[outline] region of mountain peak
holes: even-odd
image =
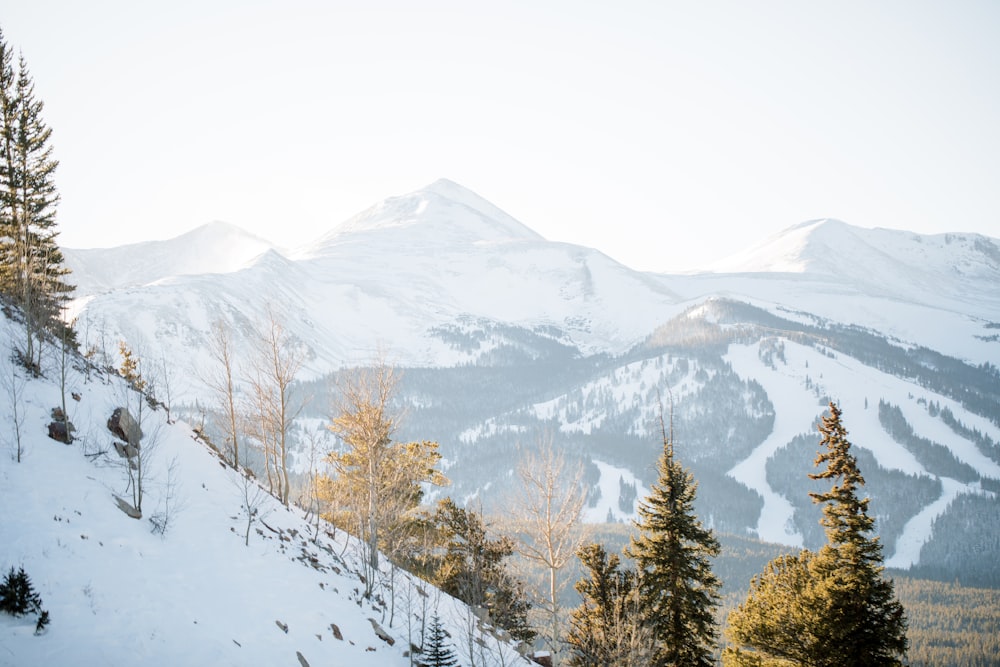
[[[448,179],[440,179],[422,188],[404,195],[387,198],[343,223],[307,250],[307,254],[321,252],[325,247],[342,242],[353,236],[380,234],[392,229],[395,242],[403,242],[440,247],[452,244],[461,245],[518,241],[542,241],[542,237],[478,194]]]
[[[850,229],[849,225],[838,220],[826,218],[805,221],[787,228],[752,246],[711,264],[708,268],[709,273],[805,273],[811,268],[810,249],[819,239],[841,234]]]

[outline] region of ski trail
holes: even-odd
[[[942,486],[941,496],[907,521],[895,544],[895,552],[885,563],[886,567],[908,569],[919,562],[921,548],[931,539],[933,523],[960,494],[967,493],[982,493],[978,483],[967,485],[950,478],[941,478]]]
[[[803,547],[803,537],[795,528],[792,520],[794,509],[789,501],[770,487],[766,477],[766,462],[773,454],[786,445],[797,435],[812,430],[815,417],[822,410],[811,393],[803,390],[802,381],[785,365],[773,370],[763,365],[758,358],[758,345],[731,345],[726,357],[736,373],[743,377],[753,377],[761,384],[775,408],[774,425],[771,434],[742,461],[726,473],[760,494],[765,501],[755,529],[759,539],[796,547]]]

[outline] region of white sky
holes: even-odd
[[[918,232],[973,231],[1000,237],[1000,2],[984,1],[690,2],[621,0],[614,2],[440,1],[175,0],[155,3],[130,0],[4,0],[0,20],[8,44],[23,51],[36,82],[59,161],[61,243],[70,247],[97,247],[171,237],[212,220],[229,221],[287,247],[310,241],[384,197],[411,192],[443,176],[471,188],[547,238],[595,247],[636,269],[676,271],[707,264],[803,220],[834,216],[857,226],[907,229]]]

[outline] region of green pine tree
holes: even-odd
[[[54,181],[54,173],[58,165],[52,154],[51,131],[42,118],[44,103],[35,97],[34,84],[23,55],[19,57],[16,77],[14,72],[12,51],[0,34],[0,290],[22,309],[26,327],[26,342],[23,355],[26,366],[37,368],[41,349],[34,342],[43,329],[62,335],[66,326],[60,320],[61,310],[73,289],[65,280],[68,273],[62,253],[56,242],[57,234],[55,216],[59,197]]]
[[[17,571],[12,567],[0,586],[0,611],[16,616],[22,616],[29,613],[40,613],[42,603],[39,595],[34,589],[32,582],[22,566]]]
[[[723,656],[725,665],[772,665],[781,664],[852,667],[901,665],[907,646],[905,613],[894,592],[893,583],[883,577],[882,546],[874,532],[874,520],[868,513],[869,498],[858,497],[864,480],[853,456],[838,406],[831,404],[819,427],[822,448],[814,465],[826,466],[809,478],[834,482],[829,492],[810,494],[816,503],[822,504],[827,543],[816,553],[804,550],[798,557],[785,556],[771,562],[763,574],[754,579],[746,601],[730,614],[726,633],[733,645],[727,648]]]
[[[747,599],[729,615],[726,630],[727,637],[733,644],[723,651],[723,665],[760,667],[774,665],[812,665],[815,656],[822,652],[816,629],[824,624],[823,616],[826,612],[821,593],[817,589],[810,565],[816,553],[804,549],[797,555],[783,555],[769,562],[762,573],[753,578]]]
[[[831,401],[828,416],[824,416],[819,428],[823,448],[815,461],[816,467],[827,466],[819,472],[808,476],[812,479],[834,481],[830,492],[810,494],[815,502],[823,505],[822,523],[828,540],[811,564],[814,572],[823,579],[829,602],[829,618],[836,619],[826,636],[831,649],[839,652],[841,665],[899,665],[907,647],[905,611],[895,596],[893,583],[882,576],[884,570],[881,541],[874,533],[874,518],[868,514],[869,498],[858,495],[865,482],[858,468],[856,459],[850,452],[851,445],[841,421],[841,409]]]
[[[530,607],[522,581],[510,572],[507,561],[514,553],[514,541],[507,536],[489,537],[482,515],[474,510],[458,507],[450,497],[439,501],[433,520],[437,531],[436,537],[444,552],[435,562],[423,564],[431,570],[429,579],[438,587],[473,607],[488,609],[492,621],[507,631],[517,640],[531,643],[537,634],[527,620]]]
[[[427,646],[420,661],[421,667],[455,667],[459,663],[451,647],[447,642],[447,634],[441,625],[439,616],[435,613],[428,628],[428,635]]]
[[[640,503],[638,527],[641,536],[632,540],[626,554],[636,560],[638,570],[640,599],[644,624],[652,634],[657,649],[650,665],[700,666],[712,664],[713,649],[717,633],[714,611],[718,603],[719,580],[712,571],[709,559],[718,556],[720,547],[711,530],[703,527],[694,510],[697,485],[692,475],[675,458],[672,428],[669,438],[661,418],[661,429],[663,433],[663,453],[658,462],[658,481],[653,485],[650,495]]]
[[[573,667],[587,667],[599,665],[614,665],[624,667],[647,665],[652,657],[652,643],[649,631],[643,626],[640,611],[636,571],[621,568],[618,555],[608,554],[601,544],[583,545],[577,554],[585,575],[573,586],[581,597],[581,604],[571,612],[569,632],[566,639],[569,649],[568,666]]]

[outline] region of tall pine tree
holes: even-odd
[[[626,554],[636,560],[643,622],[655,641],[655,653],[650,665],[710,666],[717,632],[714,611],[718,603],[719,580],[712,571],[709,559],[719,555],[720,547],[711,530],[703,527],[694,510],[697,485],[692,475],[675,458],[672,427],[668,438],[661,414],[661,430],[663,434],[663,452],[658,462],[658,480],[639,508],[640,520],[636,523],[641,535],[632,541]]]
[[[25,348],[21,351],[26,365],[37,368],[40,348],[34,343],[41,330],[63,332],[64,326],[59,319],[62,307],[73,288],[65,281],[69,271],[63,264],[64,258],[56,242],[57,235],[55,217],[59,196],[53,179],[58,163],[52,156],[51,131],[42,118],[43,102],[35,97],[34,84],[23,55],[19,57],[16,78],[14,72],[12,51],[0,32],[0,290],[22,309],[26,327]]]
[[[868,513],[869,498],[858,496],[864,483],[841,420],[841,410],[832,401],[819,427],[822,447],[814,464],[822,470],[808,477],[834,482],[829,492],[810,494],[815,502],[823,505],[822,521],[828,542],[816,553],[804,550],[798,557],[784,556],[770,563],[764,574],[754,579],[747,600],[729,615],[727,634],[734,645],[725,649],[724,662],[729,665],[789,664],[856,667],[901,665],[907,645],[905,611],[895,596],[892,582],[883,577],[882,548],[878,537],[874,535],[874,520]]]

